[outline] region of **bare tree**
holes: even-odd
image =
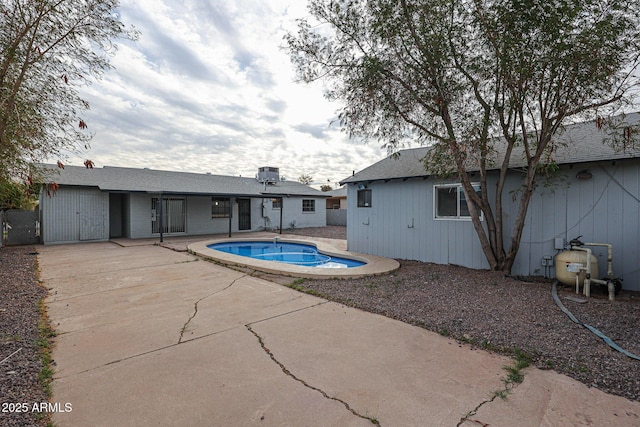
[[[298,182],[307,185],[311,184],[313,181],[313,177],[308,174],[303,174],[298,178]]]

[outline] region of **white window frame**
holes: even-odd
[[[282,207],[283,200],[280,198],[273,198],[271,199],[272,209],[275,210],[280,210]]]
[[[461,183],[451,183],[449,184],[435,184],[433,187],[433,216],[434,220],[465,221],[471,221],[471,216],[464,216],[460,215],[460,209],[461,195],[464,195],[464,190]],[[456,195],[457,203],[457,216],[438,216],[438,189],[447,188],[451,188],[455,187],[457,191]],[[472,185],[476,191],[480,191],[480,182],[471,182]],[[483,221],[483,215],[480,210],[480,220]]]

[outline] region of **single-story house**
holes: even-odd
[[[92,168],[66,166],[63,170],[53,165],[42,165],[49,172],[48,180],[55,182],[59,188],[53,193],[44,187],[40,196],[41,237],[44,244],[107,240],[120,237],[133,239],[183,235],[197,235],[253,231],[326,226],[326,194],[301,183],[279,179],[279,168],[267,167],[260,168],[255,178],[116,167]]]
[[[583,242],[610,243],[613,247],[613,274],[623,279],[623,289],[640,291],[640,150],[637,143],[632,149],[616,150],[609,143],[608,134],[591,121],[567,126],[559,137],[564,143],[553,152],[553,158],[560,168],[550,186],[538,185],[529,205],[519,251],[512,269],[514,275],[555,277],[554,257],[567,242],[580,235]],[[428,146],[400,151],[398,158],[388,157],[356,173],[340,182],[348,185],[347,236],[349,250],[381,256],[445,264],[455,264],[478,269],[489,268],[469,216],[462,187],[457,179],[439,179],[426,172],[422,159],[428,154]],[[519,202],[518,190],[523,183],[523,157],[514,152],[502,199],[503,207],[505,244],[509,241]],[[605,248],[593,247],[594,253],[598,258],[600,275],[604,277],[607,271],[607,254]],[[630,126],[640,123],[640,113],[626,115],[620,133],[629,132]],[[494,199],[498,170],[492,170],[488,176],[490,200]],[[470,170],[471,177],[477,176],[476,171]]]

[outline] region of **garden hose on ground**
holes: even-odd
[[[631,358],[636,360],[640,360],[640,356],[638,356],[620,347],[607,336],[597,329],[590,325],[580,322],[562,303],[559,298],[557,294],[557,288],[558,280],[553,282],[552,291],[552,296],[554,301],[559,308],[574,322],[586,328],[605,341],[609,346],[618,351]]]

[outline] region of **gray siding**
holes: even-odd
[[[357,187],[349,185],[347,230],[349,250],[393,258],[419,260],[443,264],[453,264],[464,265],[475,268],[487,268],[488,264],[484,258],[471,221],[433,220],[433,180],[411,179],[406,181],[373,182],[367,186],[372,190],[372,207],[357,207]]]
[[[85,241],[94,241],[109,240],[109,193],[103,193],[96,189],[86,188],[75,188],[61,187],[55,194],[50,197],[43,193],[40,198],[40,209],[42,213],[42,237],[43,243],[63,243]]]
[[[561,169],[561,175],[564,179],[551,188],[539,188],[533,197],[527,217],[521,245],[513,270],[514,274],[533,275],[542,275],[545,271],[540,262],[545,254],[555,256],[557,252],[554,248],[554,238],[562,238],[566,242],[581,235],[584,242],[609,243],[613,245],[613,274],[624,279],[623,285],[625,289],[640,291],[640,270],[638,263],[640,256],[640,161],[619,161],[614,165],[610,162],[597,163]],[[602,276],[606,275],[607,263],[606,248],[592,247],[593,251],[599,261],[599,271]],[[590,170],[593,176],[590,180],[580,180],[575,177],[576,173],[584,168]],[[509,214],[515,216],[515,202],[504,207],[510,209]],[[550,273],[555,276],[555,266]]]
[[[130,195],[129,204],[128,221],[130,225],[130,232],[128,237],[132,239],[152,237],[152,224],[151,215],[152,195],[148,194],[134,193]]]
[[[640,160],[624,161],[595,163],[562,168],[558,177],[550,188],[540,185],[532,198],[526,219],[520,248],[512,270],[513,275],[542,275],[546,272],[540,263],[544,255],[555,256],[554,238],[562,238],[566,242],[581,235],[584,242],[612,243],[613,247],[613,274],[624,279],[623,285],[625,289],[640,291],[640,176]],[[457,264],[473,268],[489,268],[471,222],[462,220],[435,220],[433,213],[433,187],[437,182],[432,179],[415,178],[407,180],[375,181],[366,185],[372,192],[372,208],[357,208],[357,185],[348,185],[348,250],[401,259],[411,259],[444,264]],[[505,246],[508,246],[518,206],[517,190],[523,177],[515,172],[508,177],[503,201]],[[606,274],[606,248],[593,248],[598,259],[601,275]],[[581,169],[589,169],[593,175],[591,180],[579,180],[575,176]],[[495,176],[489,179],[488,187],[490,191],[495,188]],[[555,266],[548,271],[555,277]]]
[[[41,197],[43,243],[63,243],[87,240],[108,240],[111,235],[135,239],[156,237],[160,234],[152,234],[152,199],[159,195],[146,193],[116,194],[112,196],[107,192],[81,187],[61,187],[53,198]],[[185,199],[186,207],[186,231],[178,235],[223,234],[229,231],[229,218],[211,218],[211,208],[212,204],[210,196],[171,196]],[[314,199],[316,209],[313,213],[302,212],[302,197],[284,198],[284,209],[283,228],[289,228],[291,222],[295,221],[296,227],[317,227],[326,225],[326,207],[324,198]],[[263,210],[263,199],[253,198],[251,202],[251,231],[262,230],[266,227],[278,227],[280,211],[271,207],[271,199],[264,199],[265,205]],[[232,197],[232,232],[238,232],[238,205]],[[269,223],[264,216],[269,216]]]

